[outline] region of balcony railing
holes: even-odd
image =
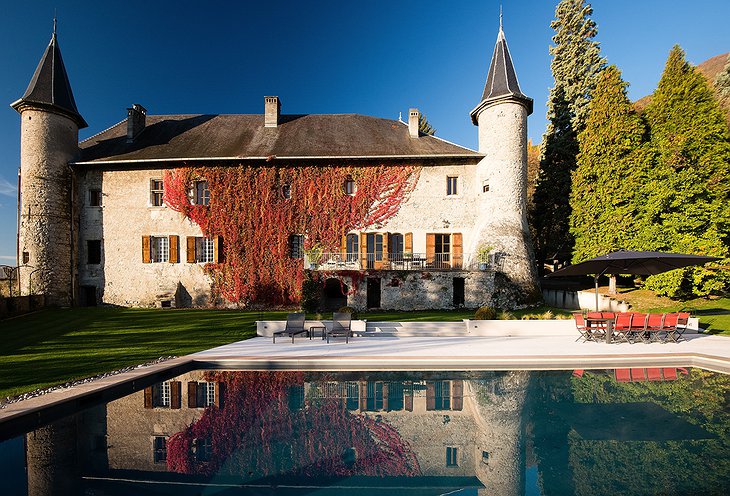
[[[415,271],[432,270],[500,270],[505,256],[501,253],[492,253],[487,256],[474,253],[464,253],[460,255],[456,255],[449,253],[438,253],[428,255],[424,253],[343,253],[334,252],[330,253],[323,253],[318,257],[314,257],[304,254],[304,264],[306,269],[317,270],[411,270]]]

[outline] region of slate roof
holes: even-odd
[[[62,58],[55,31],[42,57],[25,92],[22,97],[10,106],[18,111],[25,104],[37,106],[57,111],[70,117],[76,121],[80,129],[88,126],[78,111]]]
[[[400,121],[353,114],[329,114],[281,115],[278,128],[265,128],[263,114],[239,115],[147,115],[145,128],[132,143],[128,143],[126,120],[80,143],[81,155],[77,163],[118,163],[196,159],[265,159],[274,156],[278,159],[335,158],[415,158],[458,157],[479,160],[484,156],[475,151],[432,136],[423,135],[416,139],[409,136],[408,125]]]
[[[500,29],[493,53],[485,86],[480,104],[471,112],[472,120],[476,126],[477,122],[476,119],[478,110],[482,108],[484,104],[488,104],[495,101],[507,99],[516,99],[526,105],[528,109],[528,114],[531,114],[533,109],[533,100],[522,93],[519,84],[516,73],[502,28]]]

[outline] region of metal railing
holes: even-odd
[[[365,253],[354,253],[326,252],[316,257],[305,254],[304,259],[305,269],[330,271],[331,270],[412,270],[416,271],[431,270],[501,270],[505,255],[501,253],[491,253],[487,255],[481,255],[477,253],[464,253],[460,255],[449,253],[437,253],[433,254],[419,253],[385,253],[381,252]]]

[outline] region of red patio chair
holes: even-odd
[[[606,326],[605,322],[593,322],[588,328],[591,335],[591,339],[594,341],[602,341],[605,337]],[[588,320],[593,319],[591,318],[599,319],[603,318],[601,312],[587,312],[585,319]]]
[[[662,379],[661,369],[659,368],[647,368],[646,370],[647,376],[649,381],[661,381]]]
[[[663,330],[664,314],[652,314],[654,313],[648,315],[646,329],[646,333],[644,334],[643,341],[647,343],[654,342],[661,342],[660,334]]]
[[[676,330],[676,342],[683,341],[681,340],[686,340],[683,335],[687,330],[688,322],[691,313],[687,312],[679,312],[677,321]]]
[[[666,314],[662,323],[662,330],[663,334],[662,343],[671,342],[678,343],[677,327],[679,316],[679,314],[675,313]]]
[[[632,343],[639,341],[643,341],[647,326],[647,321],[648,315],[644,313],[633,313],[631,324],[631,329],[628,337]]]
[[[631,378],[629,369],[615,369],[615,378],[617,382],[630,382]]]
[[[663,368],[662,370],[663,376],[665,381],[670,381],[677,380],[678,377],[676,368]]]
[[[576,328],[580,334],[576,341],[582,338],[584,342],[593,340],[592,330],[587,326],[584,318],[582,313],[577,312],[573,314],[575,322]]]
[[[643,368],[631,368],[630,373],[632,381],[637,382],[641,382],[646,381],[645,369]]]
[[[584,372],[585,371],[581,369],[577,369],[573,371],[572,375],[575,377],[580,378],[583,376]]]
[[[614,328],[615,336],[618,341],[622,341],[626,342],[631,343],[630,338],[630,334],[632,325],[632,321],[633,315],[630,313],[617,313],[615,319]]]

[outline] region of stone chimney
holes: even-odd
[[[409,134],[411,138],[419,138],[419,122],[420,114],[419,110],[415,108],[411,108],[409,111],[409,117],[408,122]]]
[[[127,143],[132,143],[145,127],[146,123],[146,110],[141,104],[133,104],[132,107],[127,109],[128,113],[127,124]]]
[[[265,96],[265,127],[278,127],[281,105],[278,96]]]

